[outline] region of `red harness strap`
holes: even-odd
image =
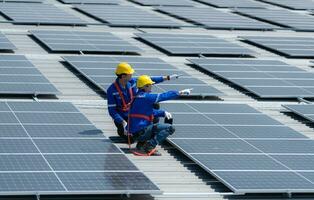
[[[154,117],[153,115],[147,116],[148,115],[138,114],[129,114],[129,117],[134,118],[141,118],[151,122],[153,121]]]
[[[130,109],[131,103],[133,99],[133,91],[131,87],[129,89],[130,99],[131,99],[129,103],[126,103],[126,102],[123,95],[121,90],[118,84],[116,83],[118,82],[114,82],[114,85],[117,90],[120,97],[122,101],[122,108],[117,108],[120,109],[124,112],[128,111]]]

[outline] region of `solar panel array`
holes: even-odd
[[[59,93],[59,92],[48,79],[44,77],[42,73],[29,61],[27,60],[25,56],[19,55],[0,55],[0,94],[13,94],[46,95],[54,95]]]
[[[17,48],[14,46],[15,45],[11,43],[4,34],[0,33],[0,50],[14,50]]]
[[[192,6],[196,5],[195,3],[189,0],[131,0],[131,1],[139,4],[145,6]]]
[[[90,32],[68,31],[52,31],[34,30],[30,32],[40,41],[53,52],[66,52],[64,51],[72,52],[76,51],[89,52],[97,52],[120,53],[136,53],[141,52],[141,49],[137,47],[132,45],[116,36],[111,33],[97,32]]]
[[[314,122],[314,104],[299,104],[297,105],[283,105],[283,107],[287,108],[287,109],[296,114],[304,118],[310,120],[308,121]]]
[[[244,40],[251,44],[270,50],[290,58],[314,58],[314,38],[306,37],[272,37],[266,36],[268,37],[260,36],[241,36]]]
[[[136,35],[146,42],[163,51],[170,55],[175,55],[179,56],[188,55],[199,55],[201,54],[207,56],[251,56],[256,53],[244,47],[213,36],[207,35],[201,35],[193,34],[195,35],[181,34],[170,34],[148,33],[137,33]]]
[[[105,5],[107,6],[99,5],[81,5],[75,7],[82,12],[95,18],[101,21],[109,24],[109,26],[128,27],[157,27],[161,28],[168,27],[179,27],[182,25],[164,17],[158,15],[152,12],[149,12],[136,7],[131,6],[111,5]]]
[[[196,0],[198,1],[205,4],[216,7],[221,8],[264,8],[268,5],[258,2],[259,1],[247,0]]]
[[[121,1],[119,0],[59,0],[63,3],[68,4],[104,4],[115,5],[121,3]]]
[[[35,195],[50,194],[54,195],[69,194],[98,194],[141,193],[145,194],[155,193],[159,193],[158,187],[149,180],[143,173],[139,171],[129,159],[115,146],[109,140],[105,138],[101,132],[70,103],[50,102],[0,102],[1,131],[0,148],[1,157],[0,170],[0,195]]]
[[[236,12],[257,19],[265,21],[271,23],[279,25],[285,27],[291,28],[298,31],[314,31],[314,16],[293,12],[286,10],[281,10],[259,9],[249,9],[241,8],[236,10]]]
[[[193,88],[193,96],[219,96],[223,93],[208,85],[202,81],[194,78],[185,72],[174,67],[157,58],[139,57],[117,57],[73,56],[64,56],[63,58],[73,67],[80,72],[80,73],[105,92],[110,85],[115,81],[116,77],[114,73],[115,68],[118,63],[126,61],[132,65],[135,70],[134,76],[138,76],[144,74],[152,76],[164,76],[174,74],[179,74],[183,76],[176,80],[166,81],[154,86],[153,89],[154,92],[164,92],[170,90],[179,90],[189,88]]]
[[[314,97],[314,73],[312,73],[276,60],[236,59],[190,59],[190,61],[206,72],[214,74],[243,88],[261,98],[283,98]]]
[[[205,28],[212,29],[223,29],[256,30],[270,30],[278,28],[277,26],[266,23],[253,19],[234,14],[232,13],[211,8],[193,7],[163,7],[157,9],[164,13],[168,14],[177,18],[186,20],[195,24],[204,26]]]
[[[313,171],[309,172],[302,172],[302,170],[311,170],[314,163],[314,156],[308,153],[314,154],[314,141],[247,105],[243,104],[193,103],[169,103],[167,104],[160,104],[162,108],[172,113],[174,117],[174,123],[176,127],[176,132],[167,140],[180,150],[214,176],[233,191],[237,193],[279,193],[302,192],[313,192],[314,188],[312,176]]]
[[[286,8],[297,10],[314,10],[314,1],[312,0],[304,0],[300,1],[290,0],[279,0],[281,1],[273,0],[262,0],[263,2],[268,3],[279,6]]]
[[[0,6],[0,11],[7,17],[15,23],[24,24],[45,24],[68,25],[83,25],[87,23],[79,18],[62,10],[51,4],[47,4],[13,3],[2,3]]]

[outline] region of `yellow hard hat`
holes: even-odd
[[[127,63],[126,62],[122,62],[118,64],[115,72],[117,75],[124,74],[132,74],[134,73],[134,69]]]
[[[144,86],[149,84],[151,85],[155,83],[156,82],[153,82],[149,76],[145,75],[142,75],[138,77],[137,82],[137,87],[140,88],[144,87]]]

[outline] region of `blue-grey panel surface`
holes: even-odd
[[[155,14],[151,12],[148,12],[140,8],[132,6],[112,5],[80,5],[75,8],[105,23],[107,23],[111,26],[126,27],[156,27],[160,28],[167,27],[179,27],[183,25],[172,20],[168,18]]]
[[[0,139],[0,153],[39,153],[39,152],[35,145],[34,144],[31,139]]]
[[[51,170],[49,166],[45,161],[42,155],[38,154],[39,155],[0,155],[1,162],[0,163],[0,174],[4,171],[49,171]]]
[[[291,28],[298,31],[314,31],[314,16],[309,15],[302,13],[293,12],[283,9],[252,9],[240,8],[235,10],[236,12],[262,21],[266,21],[272,23],[277,24],[283,27],[287,28]]]
[[[297,67],[285,63],[280,61],[270,60],[241,59],[189,59],[193,63],[199,68],[208,73],[213,74],[241,87],[260,98],[287,98],[310,97],[314,97],[314,89],[313,84],[314,78],[314,74]],[[273,67],[273,71],[269,69]]]
[[[270,50],[290,58],[313,58],[314,46],[314,38],[308,37],[284,37],[262,36],[241,36],[242,39],[250,43],[251,44]],[[311,25],[312,29],[314,26],[314,15],[313,17],[313,25]]]
[[[301,105],[303,104],[298,104],[296,105],[282,105],[286,108],[294,113],[307,119],[311,121],[312,122],[314,122],[314,106],[313,104],[309,104]]]
[[[16,48],[14,44],[9,41],[5,35],[0,32],[0,50],[15,50]]]
[[[158,9],[159,11],[175,17],[179,19],[183,19],[191,23],[191,22],[197,25],[201,25],[209,29],[227,29],[250,30],[272,30],[278,28],[277,26],[246,17],[234,14],[234,13],[222,11],[208,7],[162,7]]]
[[[192,1],[188,0],[131,0],[131,1],[139,4],[143,6],[174,6],[178,7],[179,6],[186,6],[191,7],[189,6],[194,6],[197,4]]]
[[[89,120],[80,113],[31,113],[25,113],[17,112],[16,115],[21,122],[21,123],[26,124],[90,124]]]
[[[198,1],[205,4],[216,7],[221,8],[263,8],[267,7],[267,4],[264,4],[256,1],[250,0],[196,0]]]
[[[0,11],[6,16],[14,23],[27,24],[49,24],[72,25],[84,25],[88,23],[73,15],[68,13],[61,9],[51,4],[46,4],[12,3],[4,3],[0,5]]]
[[[262,1],[266,3],[267,3],[279,6],[286,8],[292,9],[295,10],[314,10],[314,1],[312,0],[304,0],[300,1],[290,0],[279,0],[281,1],[275,0],[260,0]]]
[[[108,32],[99,32],[65,31],[50,31],[34,30],[30,32],[51,51],[56,52],[72,52],[76,51],[89,52],[97,52],[120,53],[137,53],[143,51],[137,47],[132,45],[128,42]]]
[[[170,55],[198,55],[203,54],[201,55],[205,55],[236,56],[251,56],[256,53],[251,50],[234,43],[225,40],[220,38],[208,35],[200,35],[176,34],[154,33],[138,33],[137,36],[141,39],[159,49],[161,49]]]
[[[68,4],[102,4],[115,5],[121,3],[121,1],[119,0],[59,0],[63,3]]]

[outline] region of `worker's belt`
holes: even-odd
[[[132,118],[139,118],[144,119],[151,122],[153,121],[154,117],[153,115],[147,116],[149,115],[137,114],[129,114],[129,117]]]

